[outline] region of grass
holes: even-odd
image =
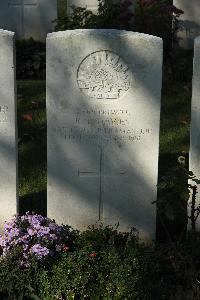
[[[45,81],[18,81],[18,116],[19,138],[19,181],[20,213],[30,210],[45,214],[46,212],[46,185],[47,181],[46,170],[46,120],[45,97]],[[175,165],[179,155],[183,155],[188,157],[189,147],[189,136],[191,89],[190,85],[184,84],[180,82],[166,82],[163,89],[162,98],[161,126],[160,133],[160,147],[159,170],[160,176],[171,166]],[[32,115],[32,121],[26,119],[27,115]]]
[[[46,172],[46,117],[45,94],[45,81],[18,81],[18,124],[19,146],[19,181],[20,213],[22,213],[28,210],[32,210],[36,212],[46,213],[46,185],[47,181]]]
[[[191,96],[191,90],[190,86],[184,84],[179,82],[167,82],[163,89],[162,102],[161,122],[160,141],[160,154],[171,153],[178,153],[183,154],[188,153],[189,149],[189,130],[190,118]]]
[[[185,83],[177,81],[169,81],[163,84],[162,99],[161,113],[160,134],[160,140],[159,171],[160,177],[165,173],[167,169],[175,165],[179,156],[185,156],[188,165],[188,158],[190,142],[190,130],[191,108],[191,83]]]

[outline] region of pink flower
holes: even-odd
[[[28,228],[28,230],[27,231],[30,236],[32,236],[36,233],[35,232],[32,228]]]

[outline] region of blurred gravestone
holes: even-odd
[[[96,12],[98,8],[98,2],[99,4],[98,0],[67,0],[67,6],[69,11],[71,9],[69,8],[73,5],[77,7],[81,7],[86,8],[91,11]]]
[[[142,34],[117,30],[75,30],[49,34],[47,40],[47,70],[48,162],[48,215],[61,223],[66,223],[76,228],[82,229],[98,221],[111,225],[119,223],[120,230],[127,230],[134,226],[139,230],[142,240],[155,237],[156,209],[152,202],[156,200],[157,191],[156,187],[157,181],[160,114],[160,104],[162,61],[162,39]]]
[[[57,19],[57,0],[3,0],[0,4],[0,26],[6,29],[11,30],[16,32],[17,38],[22,39],[27,39],[31,37],[37,40],[45,40],[47,33],[54,31],[54,24],[51,22]]]
[[[194,53],[193,72],[193,83],[192,100],[191,117],[191,121],[190,144],[190,155],[189,170],[192,171],[198,180],[200,179],[200,103],[199,99],[200,93],[200,63],[199,65],[200,57],[200,37],[199,37],[195,39]],[[198,187],[198,192],[196,196],[196,206],[200,205],[200,195],[199,184]],[[197,224],[198,230],[200,230],[200,226],[199,217],[197,220]],[[192,182],[190,182],[194,185],[196,183]]]
[[[179,19],[179,29],[178,33],[179,45],[184,48],[187,49],[193,48],[194,43],[194,39],[199,35],[200,35],[200,1],[198,0],[174,0],[173,2],[176,7],[183,10],[184,14],[181,15]]]
[[[0,227],[2,227],[4,221],[8,220],[11,216],[17,212],[17,192],[16,153],[16,144],[17,140],[16,133],[16,103],[15,98],[16,94],[15,89],[15,72],[14,43],[13,45],[14,37],[14,33],[8,31],[0,30],[0,71],[1,69],[0,76],[0,174],[1,172],[0,187],[1,198],[0,201]]]
[[[73,6],[85,8],[88,10],[90,10],[95,13],[96,11],[97,13],[99,2],[98,0],[67,0],[67,8],[69,12],[71,8],[71,6],[75,5]],[[135,0],[132,0],[132,5],[130,6],[132,10],[133,8],[134,10]],[[118,0],[116,0],[112,2],[116,3],[114,2],[119,3],[121,2]]]

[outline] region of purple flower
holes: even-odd
[[[48,235],[50,233],[50,229],[47,227],[40,227],[39,231],[38,232],[38,236]]]
[[[8,237],[13,238],[14,237],[18,237],[20,233],[20,230],[17,228],[13,228],[11,229],[10,229],[8,233],[7,232]]]
[[[32,236],[36,233],[35,232],[32,228],[28,228],[27,231],[30,236]]]
[[[51,222],[52,223],[48,223],[50,224],[48,225],[51,231],[52,229],[53,231],[57,229],[58,229],[59,226],[55,223]]]
[[[44,218],[42,216],[38,215],[28,215],[28,218],[29,224],[33,226],[33,227],[37,226],[41,226],[40,225]]]
[[[58,236],[55,234],[50,234],[49,239],[54,241],[58,240]]]
[[[28,212],[25,215],[21,216],[18,215],[13,217],[10,221],[6,222],[4,226],[4,235],[0,237],[0,255],[5,256],[15,249],[19,249],[19,259],[18,261],[20,265],[27,266],[29,265],[29,260],[31,255],[35,255],[35,257],[39,259],[43,259],[49,256],[52,256],[61,251],[62,251],[62,246],[66,240],[70,239],[71,231],[70,227],[61,226],[55,223],[55,221],[37,214],[32,214]]]
[[[55,248],[57,252],[60,252],[62,249],[62,245],[56,245]]]
[[[49,249],[45,248],[47,247],[42,246],[39,244],[35,244],[34,246],[30,248],[30,253],[33,253],[40,258],[45,257],[43,256],[48,256],[49,252]]]

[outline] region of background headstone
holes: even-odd
[[[96,12],[98,8],[98,2],[99,4],[98,0],[67,0],[67,7],[70,12],[70,8],[73,4],[74,5],[78,7],[81,7],[86,8],[91,11]]]
[[[189,166],[189,170],[193,172],[197,179],[200,179],[200,37],[199,37],[195,39],[194,51],[193,74],[193,86],[192,97],[191,118],[191,122],[190,143],[190,153]],[[200,203],[200,188],[198,185],[198,194],[196,195],[197,207]],[[199,217],[197,220],[197,224],[198,230],[200,230],[200,226]],[[192,182],[190,182],[194,185],[196,183]]]
[[[0,172],[1,176],[0,183],[0,228],[2,228],[4,221],[8,220],[11,216],[17,212],[17,171],[16,144],[17,140],[16,133],[16,101],[15,97],[16,93],[15,88],[15,69],[14,46],[14,33],[8,31],[0,30]]]
[[[69,12],[70,10],[72,5],[77,6],[75,7],[79,7],[88,8],[86,9],[90,10],[95,13],[96,11],[97,13],[99,2],[98,0],[67,0],[67,8]],[[132,1],[133,2],[132,9],[134,9],[135,1],[136,0]],[[116,3],[119,3],[120,0],[115,0]]]
[[[120,230],[127,230],[134,225],[139,230],[142,239],[153,238],[155,234],[156,216],[156,209],[152,202],[156,200],[157,190],[158,155],[159,141],[160,101],[162,64],[162,40],[156,37],[130,32],[114,30],[76,30],[49,34],[47,40],[47,89],[48,183],[48,216],[54,218],[60,223],[66,223],[76,228],[82,229],[98,221],[111,225],[119,223]]]
[[[45,40],[47,33],[54,31],[55,24],[51,23],[57,18],[57,0],[4,0],[0,2],[0,27],[16,32],[17,38],[23,39],[27,39],[31,37],[37,40]]]
[[[193,48],[194,44],[194,40],[199,34],[200,36],[200,4],[199,0],[174,0],[174,5],[178,8],[183,10],[184,14],[181,15],[179,19],[179,31],[178,33],[179,45],[184,48],[188,49]]]

